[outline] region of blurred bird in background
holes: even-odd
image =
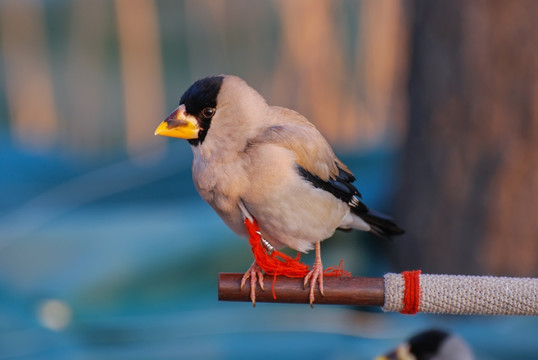
[[[452,333],[441,330],[431,329],[419,333],[411,337],[405,342],[389,353],[383,356],[376,358],[376,360],[474,360],[475,358],[472,351],[466,342],[460,337]]]
[[[236,76],[223,75],[198,79],[181,97],[179,105],[158,127],[154,134],[188,139],[194,154],[192,167],[194,183],[202,198],[208,202],[230,228],[240,236],[248,236],[244,223],[245,218],[256,220],[269,247],[281,248],[286,246],[301,252],[306,252],[314,248],[316,257],[312,269],[304,279],[305,288],[310,281],[310,304],[313,305],[316,282],[323,295],[323,269],[320,250],[320,242],[332,236],[336,229],[368,231],[381,238],[389,238],[404,233],[389,217],[367,207],[361,200],[361,195],[352,183],[355,179],[352,173],[335,155],[327,141],[309,121],[297,112],[277,106],[269,106],[261,95]],[[263,276],[261,267],[255,261],[243,278],[243,285],[249,277],[251,281],[251,298],[254,304],[256,279],[263,289]]]

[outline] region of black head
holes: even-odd
[[[221,88],[224,76],[214,76],[201,79],[192,84],[185,92],[180,99],[179,105],[185,104],[187,113],[196,117],[200,125],[201,129],[199,133],[199,138],[188,140],[191,145],[196,146],[203,142],[211,124],[211,120],[216,111],[217,105],[217,97]]]
[[[432,329],[427,331],[422,332],[414,336],[409,339],[410,352],[415,355],[417,359],[431,359],[438,353],[440,348],[444,341],[449,337],[449,333],[441,330]]]

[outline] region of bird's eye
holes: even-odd
[[[204,118],[210,118],[215,114],[216,110],[215,108],[204,108],[201,113]]]

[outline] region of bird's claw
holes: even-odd
[[[250,278],[250,298],[254,308],[256,305],[256,281],[262,290],[265,290],[263,276],[263,272],[260,266],[254,261],[242,278],[240,287],[242,290],[247,280]]]
[[[318,283],[319,290],[322,296],[324,296],[323,279],[323,266],[321,261],[315,261],[312,270],[305,276],[304,281],[304,287],[306,288],[309,281],[310,281],[309,292],[309,299],[310,305],[312,308],[315,298],[314,291],[315,293],[316,283]]]

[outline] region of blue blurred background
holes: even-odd
[[[388,212],[397,186],[400,152],[407,134],[407,67],[409,31],[403,3],[395,1],[296,1],[48,0],[0,0],[0,359],[208,359],[279,358],[369,359],[390,349],[412,333],[434,326],[456,331],[469,342],[480,359],[538,359],[537,321],[527,318],[444,317],[428,315],[406,316],[345,307],[259,304],[254,310],[249,303],[218,303],[217,298],[217,273],[245,271],[253,260],[247,243],[233,234],[198,196],[191,182],[191,152],[186,142],[152,136],[157,125],[176,105],[181,94],[196,78],[224,72],[241,76],[273,104],[294,108],[311,119],[357,176],[357,185],[369,205]],[[387,246],[364,234],[340,233],[324,244],[324,264],[336,264],[344,256],[346,268],[356,275],[379,276],[394,269],[385,251]]]

